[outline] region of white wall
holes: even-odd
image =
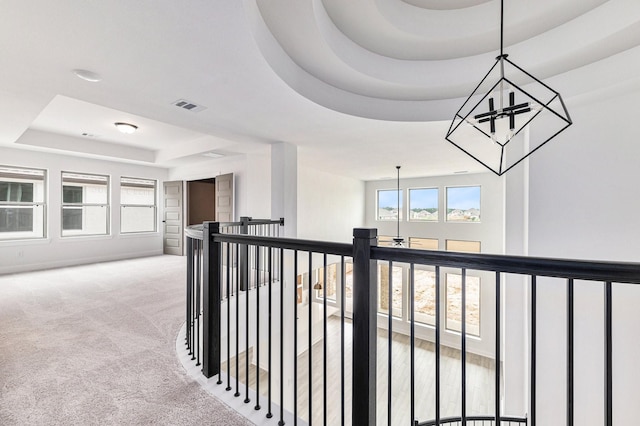
[[[47,239],[20,241],[0,241],[0,273],[8,273],[135,257],[162,254],[162,236],[160,232],[140,234],[120,235],[119,182],[121,176],[146,178],[159,180],[160,188],[168,173],[165,169],[93,159],[88,159],[56,154],[0,147],[0,163],[7,165],[47,169]],[[84,172],[109,175],[111,183],[110,191],[111,213],[111,235],[96,237],[89,236],[69,237],[61,238],[61,171]]]
[[[530,331],[528,327],[528,277],[510,274],[503,274],[502,299],[503,314],[502,329],[502,348],[503,380],[504,386],[502,410],[505,415],[521,416],[528,411],[528,377],[527,373],[528,355],[527,351]],[[505,253],[512,255],[528,255],[528,210],[529,203],[528,161],[524,162],[509,171],[503,178],[505,189]]]
[[[640,262],[640,227],[638,223],[640,200],[638,193],[640,147],[637,128],[640,93],[635,92],[585,105],[567,104],[575,125],[530,157],[530,183],[528,245],[529,254],[533,256],[631,261]],[[601,284],[587,284],[579,282],[576,286],[576,313],[575,372],[576,424],[603,424],[603,289]],[[557,424],[565,414],[565,345],[566,291],[564,282],[557,280],[542,280],[538,294],[538,370],[538,424]],[[640,378],[637,362],[640,357],[640,340],[637,332],[640,328],[640,316],[637,309],[640,304],[640,286],[615,285],[613,291],[614,423],[621,425],[636,424],[640,411],[637,388]]]
[[[246,189],[245,200],[246,210],[244,216],[263,219],[280,219],[271,216],[271,193],[272,189],[271,184],[271,146],[267,146],[262,149],[246,156],[246,183],[244,187]]]
[[[274,218],[285,218],[284,233],[280,235],[292,238],[297,237],[298,199],[298,159],[297,146],[290,143],[281,142],[271,146],[271,216]]]
[[[363,181],[331,174],[302,165],[298,170],[298,238],[317,240],[351,243],[353,239],[353,228],[364,226],[365,185]]]

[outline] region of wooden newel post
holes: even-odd
[[[221,342],[221,291],[222,287],[221,278],[222,251],[221,242],[213,242],[213,236],[220,233],[220,226],[218,222],[204,222],[203,227],[203,362],[202,372],[207,379],[220,372]]]
[[[353,294],[354,298],[353,309],[353,371],[352,394],[353,409],[352,414],[352,425],[361,426],[376,425],[376,398],[377,354],[376,350],[377,340],[377,266],[375,260],[371,260],[371,246],[377,246],[377,229],[355,228],[353,234],[354,238],[353,251]]]

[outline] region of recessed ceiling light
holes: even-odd
[[[86,81],[93,82],[98,82],[102,80],[102,77],[96,73],[87,70],[81,69],[77,69],[73,70],[73,72],[76,76]]]
[[[118,128],[120,132],[127,134],[131,134],[135,132],[138,128],[137,126],[129,123],[121,122],[117,122],[113,124]]]

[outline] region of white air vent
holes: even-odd
[[[176,101],[171,104],[174,105],[180,108],[190,111],[194,112],[198,112],[203,110],[207,108],[206,107],[199,105],[198,105],[193,102],[184,99],[180,99]]]

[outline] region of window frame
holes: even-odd
[[[401,205],[397,206],[397,196],[398,188],[392,189],[376,189],[375,221],[390,222],[394,222],[398,221],[398,217],[400,221],[404,221],[404,193],[404,189],[400,187],[400,204]],[[380,192],[392,192],[396,193],[395,198],[395,208],[398,208],[398,216],[391,218],[386,219],[382,219],[379,214],[380,210]]]
[[[449,278],[459,277],[460,281],[460,285],[462,285],[462,273],[452,272],[445,272],[444,275],[444,300],[444,329],[449,332],[461,334],[463,320],[466,324],[466,335],[473,338],[482,339],[482,278],[480,275],[466,274],[465,280],[466,294],[470,286],[469,280],[477,280],[477,285],[478,305],[477,312],[478,316],[477,320],[477,334],[473,330],[476,325],[470,324],[467,318],[461,319],[458,322],[459,329],[455,328],[456,324],[454,319],[450,317],[450,313],[449,309],[450,305],[449,286],[450,285]],[[469,298],[467,293],[466,296],[466,307],[465,312],[468,317],[469,311]]]
[[[154,233],[158,233],[158,180],[149,178],[141,178],[126,176],[120,176],[120,234],[133,234]],[[153,209],[153,230],[131,231],[123,231],[123,209],[128,208],[135,208],[138,207],[147,207]],[[129,185],[123,185],[123,179],[129,179],[133,181],[142,181],[153,182],[153,204],[149,204],[141,203],[137,204],[129,203],[122,203],[123,186],[131,186]]]
[[[110,205],[111,199],[111,179],[110,175],[94,173],[77,172],[67,171],[61,171],[61,182],[60,186],[61,194],[61,203],[60,232],[61,238],[87,237],[98,236],[106,236],[111,235],[111,209]],[[100,207],[105,208],[105,229],[104,233],[86,233],[82,232],[86,224],[86,207]],[[86,186],[82,185],[78,185],[78,183],[92,184],[91,177],[104,178],[105,194],[106,203],[94,203],[86,202]],[[70,209],[75,210],[79,208],[82,209],[82,225],[83,229],[79,230],[75,229],[64,229],[64,215],[65,209]],[[82,187],[82,203],[74,203],[64,202],[64,186],[70,187],[77,186]],[[96,184],[101,185],[101,179],[96,179]],[[70,233],[65,234],[65,231],[73,231]]]
[[[395,236],[383,235],[378,235],[377,238],[377,243],[378,247],[393,247],[394,240]]]
[[[408,204],[407,202],[408,222],[425,223],[440,223],[440,188],[436,186],[434,187],[422,187],[408,188],[407,192]],[[412,200],[411,193],[413,191],[419,191],[422,190],[428,190],[436,192],[436,220],[430,220],[412,219],[411,217],[412,213],[411,198]]]
[[[445,186],[445,194],[444,192],[445,200],[444,219],[445,223],[482,223],[482,185],[456,185],[454,186]],[[478,216],[478,220],[449,220],[449,189],[459,189],[461,188],[479,188],[479,195],[478,200],[479,206],[478,210],[479,212]],[[459,210],[457,209],[451,209],[454,210]]]
[[[66,210],[67,212],[72,211],[80,211],[80,227],[78,228],[75,227],[71,228],[65,228],[65,209],[62,210],[62,230],[72,231],[81,230],[83,229],[83,221],[84,213],[83,215],[82,201],[79,204],[74,202],[65,202],[65,191],[69,188],[79,188],[81,197],[79,198],[84,201],[84,187],[77,185],[64,185],[63,183],[62,187],[63,193],[62,197],[63,205],[67,204],[68,206]]]
[[[376,288],[378,293],[377,314],[381,315],[388,316],[390,310],[394,319],[405,321],[407,316],[408,297],[406,297],[407,293],[407,264],[394,263],[391,269],[388,261],[378,261],[376,266],[377,270],[377,279]],[[392,294],[394,295],[397,287],[399,290],[399,307],[393,302],[397,301],[392,296],[392,300],[387,300],[388,306],[387,312],[382,308],[383,298],[388,296],[388,286],[389,268],[391,271],[391,275],[393,282]],[[386,291],[383,291],[383,275],[387,282],[387,286]],[[394,278],[398,273],[400,277],[399,282]],[[385,266],[387,270],[385,274]]]
[[[445,239],[445,251],[452,252],[480,253],[482,252],[482,242],[478,240],[471,240],[449,239]],[[452,245],[459,244],[464,246],[465,244],[469,245],[473,244],[477,244],[477,250],[472,250],[467,248],[465,249],[457,249],[454,247],[450,247],[450,243]]]
[[[417,237],[408,237],[409,248],[421,250],[439,250],[439,238]],[[435,247],[419,247],[428,242],[434,244],[435,242]]]
[[[47,238],[47,197],[48,181],[47,170],[43,169],[28,167],[5,165],[0,165],[0,182],[4,182],[8,184],[31,184],[31,201],[11,201],[9,194],[6,201],[0,200],[0,209],[31,209],[31,231],[6,231],[0,232],[0,242],[24,240],[41,240]],[[37,197],[36,182],[42,181],[41,197]],[[43,208],[39,214],[35,211],[39,207]],[[14,235],[4,237],[5,233]],[[37,230],[35,229],[41,225],[41,229]],[[30,175],[34,178],[29,179]],[[41,235],[32,235],[37,233]]]

